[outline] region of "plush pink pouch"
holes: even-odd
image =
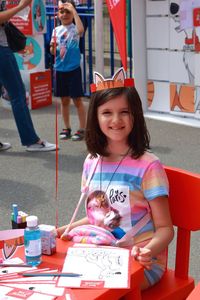
[[[108,245],[115,246],[116,244],[117,239],[113,236],[111,232],[101,227],[100,227],[93,225],[84,225],[76,227],[70,231],[69,232],[67,236],[68,240],[72,240],[73,242],[80,243],[91,244],[104,245]]]

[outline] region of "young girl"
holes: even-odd
[[[55,96],[61,97],[61,112],[65,128],[60,133],[60,139],[65,140],[71,139],[74,141],[80,141],[84,139],[85,124],[86,118],[86,112],[83,100],[82,99],[83,94],[82,85],[82,78],[80,64],[81,60],[79,45],[79,41],[84,32],[84,27],[80,18],[76,10],[75,4],[73,0],[67,0],[63,1],[58,1],[58,17],[62,25],[56,27],[53,31],[50,46],[50,50],[51,54],[56,55],[55,64]],[[70,103],[72,97],[79,119],[79,129],[71,136],[70,110]]]
[[[120,215],[120,222],[117,230],[111,231],[118,241],[132,238],[132,254],[145,268],[145,278],[142,287],[144,289],[155,284],[162,276],[165,270],[167,254],[166,249],[173,237],[173,228],[170,216],[168,204],[168,183],[166,175],[162,166],[158,158],[149,151],[149,145],[150,139],[146,126],[140,98],[131,80],[125,78],[125,73],[121,68],[111,80],[105,80],[100,74],[96,73],[96,81],[92,88],[94,92],[91,99],[88,112],[86,131],[86,143],[89,153],[85,161],[82,176],[82,188],[83,192],[87,188],[89,193],[96,190],[100,190],[107,196],[110,206],[117,210]],[[80,225],[91,223],[87,210],[87,217],[71,224],[70,229],[75,228]],[[68,230],[66,225],[57,230],[63,239],[67,238]],[[91,175],[91,180],[87,184],[87,178]],[[90,173],[92,169],[94,170],[92,176]]]

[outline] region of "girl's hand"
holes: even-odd
[[[135,259],[141,263],[139,264],[141,264],[147,269],[151,269],[152,261],[152,257],[151,250],[147,248],[143,247],[143,248],[137,246],[133,246],[131,253],[132,257],[133,255]]]
[[[55,53],[55,49],[56,49],[58,44],[56,43],[52,43],[50,46],[50,52],[53,56]]]
[[[67,228],[67,225],[65,225],[56,229],[58,239],[59,238],[61,238]]]
[[[64,3],[63,6],[63,8],[68,10],[68,12],[69,10],[71,14],[72,12],[73,16],[76,11],[74,7],[71,3]]]
[[[67,241],[71,240],[71,237],[68,236],[68,226],[67,226],[64,232],[61,234],[60,239],[63,240]]]

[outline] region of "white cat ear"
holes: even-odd
[[[94,79],[94,82],[97,86],[100,82],[101,83],[106,80],[104,78],[100,73],[96,72],[94,72],[94,77],[93,75]]]
[[[126,75],[123,67],[118,70],[116,72],[113,76],[112,79],[115,81],[120,81],[124,82],[124,81],[126,77]]]

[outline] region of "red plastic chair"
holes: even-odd
[[[165,169],[168,177],[170,189],[169,202],[170,209],[173,225],[177,227],[177,234],[176,257],[175,270],[168,269],[160,282],[153,287],[142,292],[142,300],[155,300],[159,299],[166,300],[179,300],[186,299],[194,288],[194,279],[188,276],[190,247],[190,239],[191,231],[195,231],[200,230],[200,175],[196,174],[176,168],[166,166]]]
[[[200,283],[198,283],[198,284],[187,298],[186,300],[199,300],[200,298]]]

